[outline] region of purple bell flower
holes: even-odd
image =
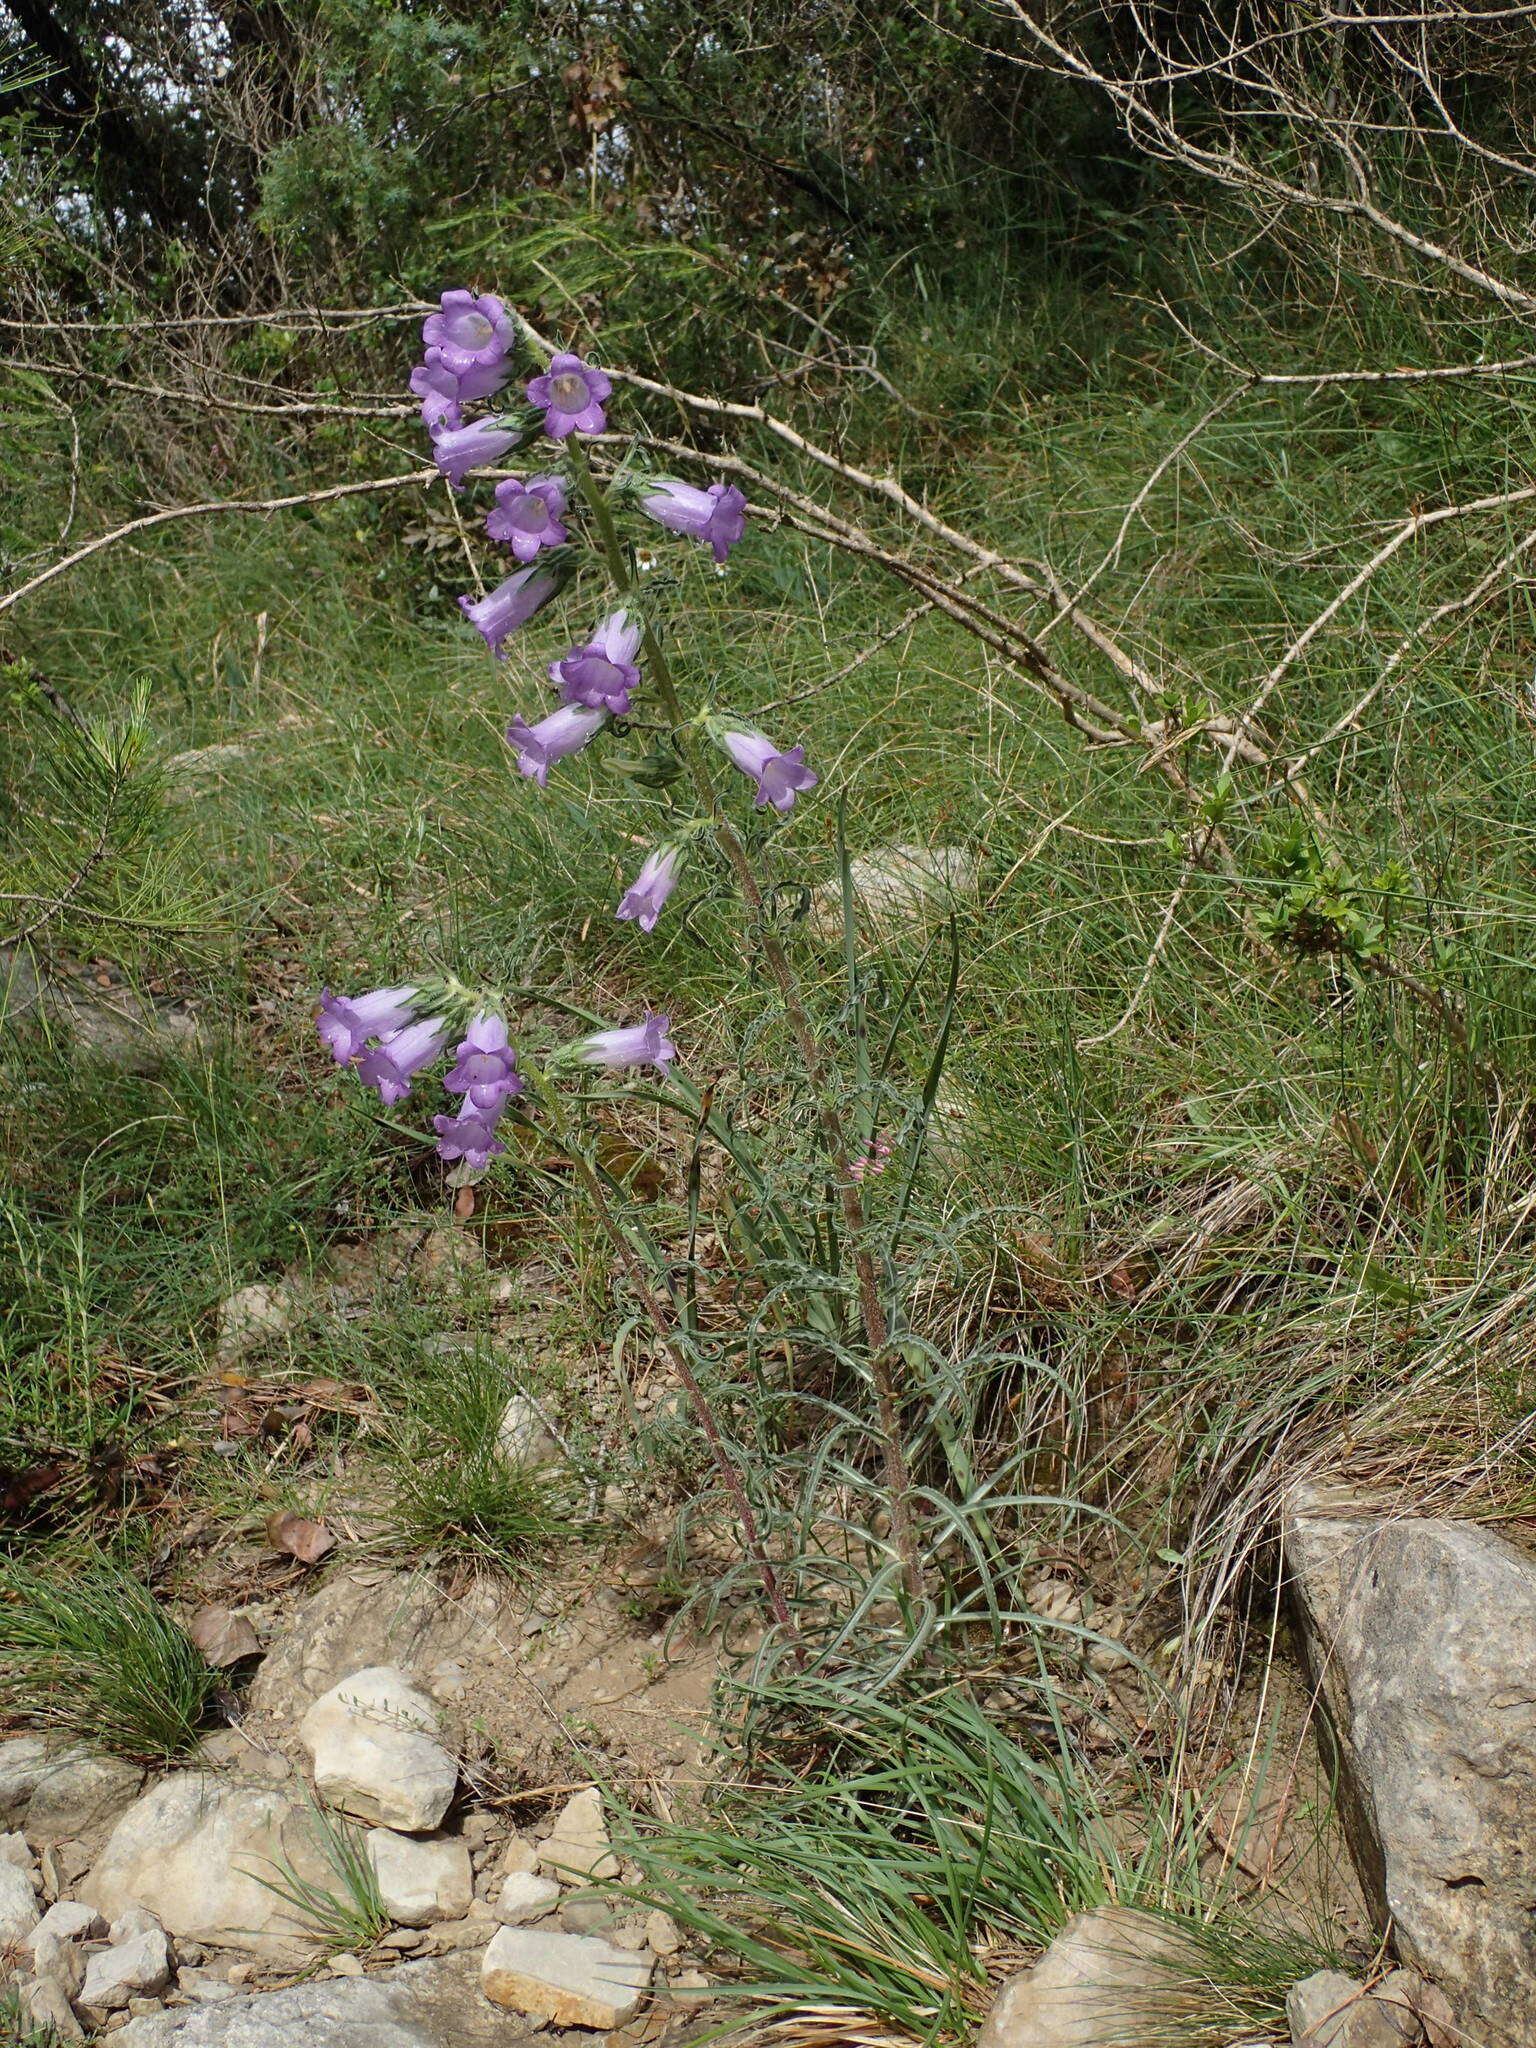
[[[564,544],[570,536],[562,522],[566,509],[566,492],[560,478],[545,475],[524,481],[514,478],[500,481],[495,488],[496,508],[486,517],[486,530],[491,539],[508,544],[518,562],[531,563],[541,549]]]
[[[319,1034],[339,1065],[348,1065],[360,1054],[369,1039],[394,1032],[411,1020],[418,991],[412,986],[381,987],[356,998],[336,997],[329,988],[323,990],[317,1024]]]
[[[410,389],[421,401],[421,417],[424,424],[435,435],[438,429],[455,430],[462,426],[460,379],[441,364],[439,350],[428,351],[428,359],[411,370]]]
[[[503,641],[526,622],[558,588],[557,578],[529,567],[515,572],[482,599],[474,600],[467,596],[459,596],[458,603],[465,615],[481,634],[491,652],[499,656]]]
[[[678,1053],[667,1034],[670,1027],[669,1014],[648,1013],[642,1024],[600,1031],[580,1041],[573,1050],[583,1063],[618,1069],[636,1065],[653,1064],[665,1072]]]
[[[484,1169],[492,1155],[504,1154],[507,1148],[494,1136],[494,1118],[481,1115],[467,1108],[455,1116],[435,1115],[432,1123],[438,1134],[437,1149],[439,1156],[446,1162],[461,1160],[473,1170]]]
[[[674,844],[656,848],[647,857],[636,879],[625,892],[617,908],[616,917],[620,920],[633,920],[647,933],[653,931],[661,911],[677,884],[683,849]]]
[[[748,730],[725,729],[718,735],[718,742],[733,764],[758,783],[754,800],[758,808],[770,803],[781,813],[787,813],[793,806],[797,792],[814,788],[820,778],[804,764],[804,747],[799,745],[783,753],[761,734]]]
[[[611,395],[611,381],[604,372],[585,365],[577,354],[558,352],[552,359],[548,372],[531,378],[526,386],[530,404],[545,409],[545,433],[559,440],[574,432],[586,435],[602,434],[607,422],[602,402]]]
[[[501,300],[493,295],[477,296],[462,288],[442,293],[441,310],[428,316],[422,325],[423,344],[440,351],[443,365],[458,375],[499,364],[513,343],[516,329]]]
[[[711,545],[716,562],[724,565],[731,547],[740,540],[745,530],[746,498],[736,486],[716,483],[705,491],[675,479],[660,479],[640,500],[641,508],[666,528]]]
[[[514,718],[506,733],[507,742],[517,751],[519,771],[545,788],[550,767],[557,761],[582,749],[607,721],[607,711],[575,705],[563,705],[531,727],[519,716]]]
[[[469,469],[492,463],[521,443],[522,434],[492,418],[463,426],[441,428],[434,436],[433,456],[437,466],[455,490],[462,488]]]
[[[466,1094],[467,1101],[460,1115],[467,1117],[473,1112],[489,1123],[495,1120],[507,1099],[522,1092],[524,1084],[518,1073],[505,1019],[495,1012],[481,1012],[471,1021],[465,1036],[456,1049],[456,1064],[444,1079],[443,1086],[451,1092]]]
[[[563,702],[604,709],[621,716],[629,709],[631,691],[639,685],[640,673],[633,659],[642,641],[642,630],[622,608],[602,619],[592,640],[571,650],[567,656],[549,666],[550,678],[558,684]]]
[[[376,1088],[384,1105],[388,1108],[409,1094],[413,1077],[421,1068],[430,1064],[441,1054],[448,1040],[441,1015],[416,1021],[388,1035],[381,1044],[365,1052],[358,1065],[359,1076],[366,1086]]]

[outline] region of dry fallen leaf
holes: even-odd
[[[262,1653],[262,1646],[249,1619],[221,1605],[213,1604],[200,1607],[188,1623],[187,1633],[212,1669],[223,1669]]]
[[[334,1547],[336,1539],[325,1525],[307,1519],[290,1510],[278,1510],[266,1522],[267,1540],[275,1550],[291,1555],[304,1564],[315,1564]]]

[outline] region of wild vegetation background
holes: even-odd
[[[1499,1516],[1529,1507],[1532,668],[1532,8],[1168,5],[391,5],[342,0],[187,6],[13,1],[1,132],[4,913],[11,988],[53,976],[190,1004],[199,1030],[146,1073],[90,1057],[45,1005],[12,1004],[3,1057],[0,1453],[16,1600],[82,1552],[168,1593],[175,1525],[315,1508],[330,1467],[290,1444],[219,1437],[217,1312],[233,1290],[454,1203],[410,1123],[366,1114],[312,1045],[318,988],[410,979],[427,959],[607,1015],[669,1006],[694,1087],[715,1087],[753,1138],[758,1182],[713,1207],[720,1327],[798,1331],[806,1299],[845,1286],[814,1228],[824,1196],[795,1059],[723,888],[646,941],[609,914],[648,800],[621,778],[578,768],[543,800],[511,773],[500,731],[537,659],[490,664],[452,603],[488,556],[430,469],[405,383],[423,305],[459,282],[499,292],[545,334],[630,373],[613,423],[663,466],[739,477],[761,515],[723,578],[690,559],[670,589],[686,672],[805,745],[824,783],[766,848],[789,943],[857,1114],[904,1146],[928,1128],[893,1266],[906,1308],[907,1432],[934,1591],[918,1661],[891,1610],[878,1463],[858,1369],[814,1359],[814,1425],[787,1403],[764,1341],[717,1353],[729,1429],[810,1589],[847,1528],[826,1700],[759,1672],[743,1742],[800,1714],[818,1796],[854,1769],[824,1731],[837,1725],[878,1777],[891,1700],[932,1751],[925,1813],[943,1810],[987,1743],[974,1698],[1012,1731],[997,1782],[1076,1816],[1135,1812],[1131,1838],[1021,1823],[1043,1905],[1011,1922],[979,1874],[943,1931],[900,1929],[875,1884],[866,1923],[928,1975],[800,1943],[793,1984],[919,2030],[975,2009],[980,1935],[1029,1941],[1097,1887],[1225,1921],[1234,1876],[1205,1825],[1231,1765],[1268,1739],[1257,1673],[1276,1640],[1270,1518],[1281,1479],[1324,1457]],[[477,1461],[505,1389],[423,1345],[438,1312],[403,1296],[346,1325],[318,1314],[280,1337],[290,1372],[365,1384],[381,1418],[359,1441],[406,1552],[511,1565],[589,1518],[578,1502],[506,1497]],[[702,1444],[683,1413],[593,1421],[573,1356],[623,1360],[636,1318],[579,1192],[534,1148],[497,1168],[458,1221],[549,1313],[525,1363],[598,1487],[704,1488]],[[965,848],[977,872],[949,935],[859,924],[857,959],[793,910],[852,856],[895,844]],[[687,1128],[649,1099],[609,1113],[610,1168],[661,1242],[696,1246]],[[796,1795],[743,1821],[750,1880],[811,1926],[856,1852]],[[1091,1691],[1087,1725],[1063,1714],[1108,1610],[1134,1651],[1141,1707]],[[871,1792],[848,1827],[874,1870],[912,1839]],[[801,1265],[747,1227],[776,1201],[805,1224]],[[1029,1604],[1066,1561],[1097,1594],[1065,1616]],[[891,1042],[886,1085],[870,1090],[860,1047]],[[727,1568],[697,1610],[747,1597]]]

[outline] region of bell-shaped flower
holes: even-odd
[[[605,373],[587,365],[574,353],[557,353],[552,359],[548,372],[531,378],[526,386],[529,403],[545,410],[545,433],[558,440],[576,432],[587,436],[603,433],[607,422],[602,403],[611,395],[611,382]]]
[[[527,621],[559,587],[555,576],[530,568],[520,569],[480,600],[461,595],[457,601],[465,615],[481,634],[491,652],[499,656],[503,641]]]
[[[520,772],[545,788],[550,767],[557,761],[577,752],[587,744],[607,721],[607,711],[574,705],[563,705],[531,727],[519,716],[514,718],[505,737],[517,753]]]
[[[329,988],[323,989],[317,1023],[319,1035],[339,1065],[348,1065],[361,1053],[370,1038],[381,1037],[399,1029],[411,1020],[418,992],[414,986],[380,987],[353,999],[334,995]]]
[[[793,806],[797,792],[816,787],[819,777],[804,764],[804,746],[797,746],[787,751],[780,751],[760,733],[747,729],[735,729],[725,726],[717,732],[718,743],[732,763],[757,784],[754,801],[758,807],[770,804],[781,813],[787,813]]]
[[[477,420],[466,426],[444,426],[434,434],[433,460],[454,489],[461,489],[468,471],[497,461],[522,441],[521,433],[497,419]]]
[[[558,477],[543,475],[524,480],[513,478],[500,481],[495,488],[496,505],[486,518],[486,530],[491,539],[507,544],[518,562],[532,563],[541,549],[562,545],[570,538],[562,521],[566,510],[566,489]]]
[[[743,493],[734,485],[714,484],[705,491],[676,479],[660,479],[639,498],[641,508],[666,528],[710,545],[717,563],[724,564],[730,550],[743,536],[747,503]]]
[[[509,1098],[522,1092],[524,1084],[518,1073],[505,1019],[494,1012],[482,1011],[473,1018],[456,1050],[456,1064],[444,1078],[443,1085],[450,1092],[465,1094],[467,1101],[462,1114],[476,1113],[484,1120],[494,1121]]]
[[[623,715],[629,708],[631,692],[639,685],[640,673],[633,659],[642,641],[642,630],[622,608],[603,618],[590,642],[572,649],[564,658],[550,665],[549,674],[559,687],[563,701]]]
[[[439,349],[445,367],[459,374],[501,363],[515,339],[515,326],[499,298],[458,289],[442,293],[439,311],[427,316],[421,334],[426,347]]]
[[[440,351],[431,350],[423,363],[414,367],[410,374],[410,390],[421,400],[421,420],[434,435],[439,430],[455,430],[462,426],[460,379],[441,363]]]
[[[642,1024],[599,1031],[578,1042],[572,1051],[582,1063],[618,1069],[647,1064],[655,1065],[665,1072],[678,1054],[669,1037],[670,1019],[668,1013],[648,1013]]]
[[[646,858],[637,877],[625,892],[616,910],[618,920],[634,920],[647,934],[653,930],[662,910],[677,884],[683,856],[681,847],[674,843],[655,848]]]
[[[467,1107],[454,1116],[434,1115],[433,1124],[438,1135],[437,1152],[445,1162],[461,1161],[473,1170],[483,1170],[493,1155],[505,1153],[507,1147],[494,1136],[494,1117],[484,1116]]]
[[[447,1036],[441,1015],[416,1021],[386,1036],[381,1043],[364,1053],[358,1064],[359,1076],[366,1086],[376,1088],[384,1105],[390,1107],[408,1094],[415,1074],[437,1059],[446,1046]]]

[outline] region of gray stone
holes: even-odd
[[[1125,1908],[1107,1907],[1073,1916],[1033,1968],[1005,1981],[978,2035],[976,2048],[1109,2048],[1109,2044],[1135,2043],[1205,2016],[1209,2000],[1198,1937],[1171,1923]]]
[[[907,929],[935,923],[957,903],[974,898],[980,885],[977,857],[965,847],[893,844],[854,858],[848,865],[856,918],[884,942],[898,937]],[[806,922],[809,932],[828,944],[842,940],[844,918],[841,876],[837,876],[814,891]]]
[[[241,1995],[237,1987],[215,1972],[205,1969],[183,1967],[177,1972],[176,1987],[182,1996],[199,2003],[216,2003],[228,2001]]]
[[[0,1741],[0,1823],[9,1828],[17,1826],[24,1820],[32,1795],[50,1760],[49,1746],[40,1738],[23,1736]]]
[[[204,1773],[183,1771],[161,1781],[122,1816],[94,1870],[80,1887],[82,1899],[112,1920],[134,1905],[147,1908],[172,1935],[188,1940],[287,1958],[307,1932],[291,1907],[262,1880],[276,1877],[282,1860],[303,1878],[333,1891],[337,1880],[317,1848],[311,1816],[280,1791],[236,1783]]]
[[[433,1671],[449,1663],[482,1664],[495,1655],[497,1636],[513,1632],[505,1595],[489,1580],[479,1581],[460,1599],[449,1599],[429,1578],[406,1573],[340,1574],[302,1605],[284,1630],[274,1632],[248,1695],[255,1715],[298,1713],[359,1669],[388,1666],[425,1685]]]
[[[300,1726],[300,1736],[312,1754],[316,1789],[329,1803],[363,1819],[408,1832],[427,1832],[438,1827],[451,1802],[458,1777],[456,1764],[438,1740],[439,1718],[435,1705],[396,1668],[373,1667],[350,1674],[313,1704]]]
[[[200,1033],[196,1020],[182,1009],[161,1009],[124,986],[105,991],[91,988],[70,973],[41,978],[29,958],[13,949],[0,949],[0,1027],[31,1021],[70,1038],[81,1052],[123,1072],[148,1075],[159,1070],[168,1054],[194,1046]]]
[[[658,1908],[652,1911],[645,1920],[644,1927],[647,1944],[657,1957],[668,1958],[676,1954],[682,1946],[682,1938],[679,1928],[671,1916]]]
[[[82,2041],[86,2038],[84,2029],[73,2009],[71,1999],[63,1984],[51,1977],[24,1981],[19,1988],[28,2013],[33,2023],[40,2028],[51,2028],[57,2038],[68,2041]]]
[[[1283,1519],[1285,1557],[1308,1661],[1338,1753],[1341,1810],[1367,1900],[1404,1961],[1442,1985],[1461,2027],[1489,2048],[1519,2048],[1536,2038],[1536,1978],[1530,1932],[1536,1892],[1532,1813],[1536,1789],[1536,1565],[1502,1538],[1474,1524],[1390,1515],[1315,1485],[1291,1492]]]
[[[538,1849],[521,1835],[513,1834],[505,1844],[499,1860],[498,1869],[504,1875],[535,1872],[538,1868]]]
[[[24,1831],[33,1848],[78,1841],[93,1855],[101,1848],[116,1822],[139,1795],[144,1783],[144,1772],[118,1759],[75,1749],[53,1752],[39,1774],[27,1804]]]
[[[107,1924],[96,1910],[82,1901],[60,1900],[50,1906],[42,1916],[32,1937],[33,1945],[45,1936],[67,1941],[98,1939],[107,1935]]]
[[[157,1927],[140,1932],[108,1948],[94,1952],[88,1959],[78,2003],[94,2013],[102,2014],[127,2008],[130,1999],[153,1995],[163,1990],[171,1979],[171,1957],[165,1933]]]
[[[439,1921],[457,1919],[467,1913],[473,1894],[473,1876],[468,1849],[461,1840],[445,1837],[424,1839],[401,1835],[385,1828],[370,1831],[365,1845],[375,1873],[384,1910],[393,1922],[417,1929]]]
[[[620,1862],[611,1850],[600,1790],[592,1786],[570,1797],[557,1817],[552,1832],[539,1849],[540,1870],[568,1885],[579,1886],[589,1881],[617,1878]]]
[[[0,1946],[24,1944],[38,1924],[40,1916],[30,1873],[9,1863],[0,1862]]]
[[[33,1868],[34,1857],[24,1835],[19,1832],[0,1834],[0,1861],[29,1872]]]
[[[524,1871],[511,1871],[501,1881],[493,1909],[499,1922],[508,1925],[521,1925],[541,1919],[552,1911],[561,1896],[561,1887],[555,1879]]]
[[[236,1291],[221,1303],[216,1351],[217,1363],[226,1366],[285,1332],[303,1315],[306,1303],[305,1293],[293,1280],[281,1279],[271,1282],[252,1283]]]
[[[450,1957],[403,1965],[388,1975],[311,1981],[286,1989],[174,2009],[131,2021],[115,2038],[117,2048],[514,2048],[526,2038],[527,2027],[487,2004],[478,1990],[478,1958]]]
[[[1294,2048],[1402,2048],[1418,2039],[1418,2023],[1410,2016],[1402,2016],[1372,1996],[1361,1983],[1335,1970],[1320,1971],[1293,1986],[1287,1995],[1286,2010]]]
[[[507,1403],[498,1423],[496,1445],[498,1457],[515,1471],[555,1467],[564,1464],[564,1453],[547,1426],[537,1405],[526,1395],[514,1394]]]
[[[559,1915],[559,1925],[564,1931],[576,1934],[611,1936],[619,1917],[614,1905],[601,1898],[580,1898],[572,1900],[563,1907]]]
[[[597,1939],[530,1928],[501,1927],[484,1955],[481,1983],[486,1996],[493,2003],[557,2025],[607,2031],[622,2026],[633,2016],[650,1982],[652,1963]]]

